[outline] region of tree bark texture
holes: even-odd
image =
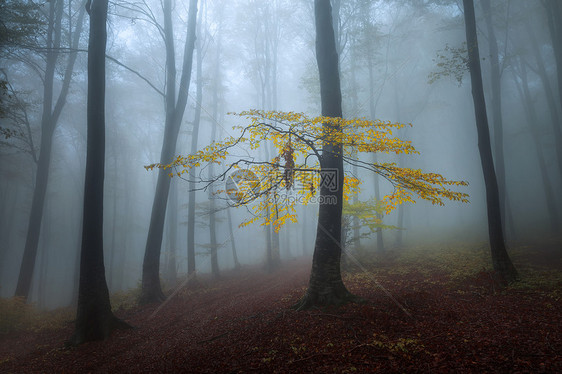
[[[367,57],[368,61],[369,85],[370,96],[369,105],[369,112],[371,120],[375,120],[376,116],[375,90],[374,73],[374,66],[372,52],[371,50]],[[377,247],[377,251],[381,253],[385,251],[384,246],[383,233],[380,227],[376,229]],[[377,202],[380,201],[380,179],[379,175],[375,174],[374,177],[374,187],[375,199]],[[376,213],[376,217],[382,221],[383,217],[381,213]],[[378,162],[375,154],[374,156],[374,162]]]
[[[234,236],[232,218],[230,209],[226,209],[227,215],[229,230],[230,239],[231,243],[231,247],[235,269],[238,270],[241,266],[238,259]]]
[[[189,181],[188,186],[188,196],[189,200],[188,205],[187,232],[187,260],[188,276],[194,276],[196,270],[195,253],[195,212],[196,202],[195,179],[198,168],[194,167],[189,169],[188,177]],[[197,75],[196,100],[198,104],[195,109],[192,132],[191,137],[190,154],[196,154],[198,145],[198,138],[201,116],[201,105],[203,98],[203,75],[202,71],[203,61],[203,55],[202,46],[199,38],[197,41],[197,62],[196,67]]]
[[[498,47],[493,25],[491,5],[489,0],[482,0],[481,2],[488,35],[488,41],[490,60],[491,75],[490,75],[492,99],[491,98],[493,125],[494,161],[497,177],[502,219],[502,227],[505,234],[506,232],[507,211],[506,206],[509,203],[506,196],[506,183],[503,132],[502,104],[501,93],[501,76],[498,52]]]
[[[176,88],[176,75],[173,27],[171,17],[172,5],[170,0],[164,0],[164,29],[166,49],[166,62],[167,72],[166,83],[167,87],[166,94],[166,116],[163,145],[161,150],[160,163],[165,164],[171,163],[175,154],[177,138],[185,110],[191,77],[192,61],[195,42],[195,30],[197,15],[197,0],[190,0],[186,40],[184,48],[184,53],[182,71],[177,99],[175,94]],[[164,301],[164,297],[159,276],[160,259],[165,217],[170,183],[169,170],[159,169],[156,189],[152,209],[143,263],[142,286],[140,304]]]
[[[15,295],[27,299],[29,295],[35,264],[41,227],[51,159],[53,134],[66,101],[71,81],[77,54],[76,52],[70,53],[63,79],[61,90],[54,106],[54,78],[57,61],[59,56],[61,43],[62,21],[64,5],[64,0],[52,0],[49,6],[49,15],[47,31],[47,49],[45,73],[43,87],[43,107],[41,121],[41,135],[40,150],[33,192],[32,203],[23,256]],[[77,50],[82,30],[84,15],[84,8],[79,13],[73,35],[72,48]]]
[[[111,310],[108,288],[106,284],[103,250],[103,215],[105,151],[105,78],[106,25],[108,0],[93,0],[89,9],[90,17],[90,32],[88,52],[88,89],[87,112],[87,149],[81,253],[78,302],[74,336],[70,339],[72,344],[79,344],[89,341],[106,339],[110,334],[111,330],[127,325],[115,317]]]
[[[168,286],[172,288],[175,284],[177,279],[177,265],[176,261],[177,255],[177,238],[178,216],[178,188],[177,181],[171,181],[171,187],[170,185],[171,193],[168,203],[168,233],[169,237],[168,242],[168,246],[166,262],[165,278]]]
[[[476,25],[473,0],[463,0],[469,64],[478,138],[478,144],[485,184],[489,235],[493,268],[506,282],[511,282],[517,279],[517,272],[510,259],[506,249],[503,233],[498,186],[494,168],[484,94],[476,29]]]
[[[322,178],[326,181],[327,176],[335,174],[337,185],[333,188],[327,183],[322,183],[320,189],[321,203],[319,208],[318,223],[311,273],[308,288],[305,295],[295,307],[299,310],[306,309],[314,306],[337,305],[345,303],[353,298],[343,283],[340,270],[341,250],[341,237],[343,186],[343,172],[342,145],[325,143],[322,150],[321,167]],[[332,22],[330,0],[315,0],[314,4],[315,12],[316,36],[316,55],[319,73],[320,83],[322,115],[332,117],[342,117],[341,94],[337,53]]]

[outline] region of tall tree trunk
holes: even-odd
[[[15,216],[18,208],[19,190],[16,184],[9,184],[12,185],[16,185],[16,187],[11,187],[8,191],[8,183],[6,183],[5,195],[3,197],[3,203],[2,210],[0,210],[1,218],[7,223],[0,225],[0,235],[3,244],[0,248],[0,284],[6,284],[3,280],[3,276],[6,272],[9,261],[7,259],[8,253],[8,249],[11,248],[11,238],[16,226],[17,222],[10,218]]]
[[[303,224],[301,229],[302,239],[302,244],[301,242],[302,248],[302,255],[304,256],[309,254],[310,253],[307,249],[308,245],[307,240],[307,236],[308,218],[307,207],[303,205],[303,215],[302,213],[303,220]]]
[[[271,71],[272,76],[271,81],[271,102],[273,110],[277,110],[278,100],[278,65],[279,29],[280,28],[279,21],[279,13],[276,7],[272,14],[272,26],[273,30],[271,34],[275,36],[272,38],[271,47],[272,60]]]
[[[270,19],[269,5],[270,4],[266,3],[265,8],[265,13],[263,18],[264,32],[264,61],[264,69],[263,94],[264,96],[263,101],[264,103],[263,108],[266,110],[272,110],[272,101],[271,103],[272,95],[271,89],[272,87],[270,81],[272,76],[271,71],[270,35],[271,31],[269,25]]]
[[[517,279],[517,272],[510,259],[506,249],[502,227],[502,222],[500,210],[500,202],[497,182],[491,148],[485,100],[484,95],[478,46],[473,0],[463,0],[465,20],[467,45],[469,57],[469,64],[478,138],[478,143],[486,190],[488,226],[492,260],[494,270],[500,274],[506,282],[511,282]]]
[[[209,231],[210,245],[211,267],[212,273],[215,278],[219,278],[218,253],[218,246],[216,232],[216,199],[214,191],[214,187],[211,183],[209,187]],[[220,62],[219,55],[217,55],[217,59],[215,63],[214,81],[215,81],[213,92],[212,114],[212,118],[217,118],[218,112],[218,88],[220,80],[219,73],[220,75]],[[216,122],[212,120],[211,129],[211,145],[216,141],[216,135],[217,129]],[[208,167],[209,179],[210,181],[214,176],[214,164],[210,163]],[[219,49],[220,47],[220,34],[219,36]]]
[[[44,207],[48,178],[51,155],[52,143],[52,135],[54,130],[47,121],[42,121],[45,126],[44,128],[42,124],[42,132],[40,150],[35,181],[35,186],[33,192],[32,204],[23,256],[20,269],[15,295],[26,299],[29,295],[36,259]],[[45,85],[49,84],[46,79]]]
[[[559,114],[558,115],[560,109],[556,103],[555,96],[546,69],[545,64],[534,33],[532,26],[528,25],[527,29],[529,34],[531,47],[535,57],[537,69],[536,71],[540,78],[544,88],[548,106],[550,111],[554,142],[557,159],[558,170],[561,178],[562,178],[562,129]]]
[[[77,248],[74,264],[73,278],[73,283],[71,299],[71,306],[78,306],[78,301],[80,278],[81,250],[81,246],[83,225],[83,209],[80,213],[80,221],[78,225],[78,230],[76,230],[75,244],[76,242],[75,248]]]
[[[153,203],[143,262],[142,283],[142,288],[140,300],[141,304],[164,301],[165,297],[162,291],[159,277],[160,255],[167,202],[168,198],[170,179],[166,170],[159,168],[156,188]],[[166,53],[166,66],[165,123],[164,136],[160,159],[160,164],[169,164],[174,156],[179,128],[175,128],[176,81],[175,45],[172,20],[172,0],[164,0],[163,4],[164,22],[164,37]]]
[[[355,250],[359,250],[361,246],[361,225],[359,219],[360,218],[356,215],[352,217],[353,235],[353,246]],[[359,195],[357,192],[353,197],[353,204],[359,204]],[[353,165],[353,171],[354,175],[358,175],[358,169],[357,165]]]
[[[45,309],[46,307],[46,286],[48,283],[48,265],[49,249],[52,244],[51,239],[52,225],[53,215],[51,205],[48,200],[46,201],[45,208],[47,218],[46,218],[42,232],[41,238],[40,255],[40,263],[38,271],[39,277],[38,281],[36,282],[37,288],[37,299],[40,308]]]
[[[77,306],[78,298],[79,279],[80,269],[80,259],[81,245],[83,221],[83,204],[76,203],[77,208],[71,220],[74,224],[70,229],[73,234],[71,240],[71,248],[73,248],[72,254],[74,255],[73,263],[71,269],[72,273],[71,282],[72,287],[69,291],[70,295],[70,306],[75,307]],[[84,180],[80,175],[76,175],[73,179],[73,184],[76,189],[77,198],[77,202],[83,202],[84,184],[83,186]],[[81,157],[80,162],[81,168],[85,169],[85,165],[83,165]]]
[[[178,190],[177,181],[171,181],[171,194],[168,203],[169,206],[168,211],[168,236],[169,234],[166,267],[166,280],[169,286],[173,286],[177,279],[177,266],[176,262],[177,246],[178,211]]]
[[[124,275],[127,269],[127,255],[129,247],[130,239],[130,235],[120,235],[120,240],[119,251],[117,261],[118,267],[123,271],[119,271],[115,277],[116,290],[124,290]],[[124,196],[124,201],[122,201],[123,210],[122,213],[124,217],[131,217],[132,213],[131,211],[132,201],[134,201],[134,189],[131,185],[132,183],[130,178],[124,178],[124,190],[128,192]]]
[[[280,231],[276,232],[272,226],[270,226],[271,234],[272,246],[272,250],[273,262],[275,267],[279,266],[281,263],[281,254],[280,235]],[[278,206],[277,197],[274,199],[276,200],[275,205],[274,204],[276,210],[278,210]],[[283,229],[282,227],[281,230]]]
[[[217,278],[220,276],[218,262],[218,246],[216,234],[216,206],[215,202],[214,189],[211,184],[209,191],[209,230],[210,246],[211,266],[211,270],[214,277]],[[216,126],[213,126],[211,144],[215,142],[215,138]],[[211,179],[214,174],[212,163],[209,166],[209,175]]]
[[[159,169],[156,189],[154,198],[143,263],[142,284],[140,303],[143,304],[163,301],[165,297],[161,289],[159,274],[161,245],[162,243],[164,224],[170,183],[170,178],[167,170]],[[170,164],[175,153],[175,143],[178,131],[174,130],[171,120],[167,120],[163,145],[160,159],[162,164]]]
[[[506,208],[509,203],[507,198],[504,151],[503,130],[502,105],[501,88],[501,76],[498,52],[498,47],[493,25],[490,0],[482,0],[482,6],[488,34],[488,42],[490,58],[491,78],[492,105],[494,153],[494,162],[496,169],[502,219],[502,227],[505,234],[507,232],[506,223],[509,218],[507,214],[508,209]],[[510,233],[515,234],[513,228]]]
[[[273,230],[272,225],[266,225],[264,226],[266,238],[266,271],[271,272],[279,266],[280,262],[279,239],[278,233]],[[276,201],[272,204],[269,202],[275,198],[269,193],[265,198],[268,202],[266,205],[266,217],[269,217],[271,213],[270,209],[277,209]],[[271,159],[268,142],[266,142],[264,150],[265,154],[265,158],[268,160]],[[265,95],[263,99],[265,100]]]
[[[231,246],[233,258],[235,269],[237,269],[238,270],[241,266],[238,259],[235,241],[233,230],[233,227],[231,213],[230,209],[227,209],[227,216],[229,228],[229,232],[231,240]]]
[[[262,107],[266,110],[276,110],[277,104],[277,65],[278,43],[278,33],[276,19],[276,9],[270,11],[269,2],[263,8],[263,49],[263,75],[261,96]],[[267,245],[267,270],[271,271],[278,267],[280,263],[280,233],[275,231],[271,225],[265,226]],[[266,158],[270,159],[269,145],[266,145]],[[273,209],[279,209],[276,202],[273,205]],[[276,196],[272,197],[276,201]]]
[[[522,101],[527,119],[527,124],[532,136],[536,154],[544,192],[546,206],[549,216],[551,233],[556,233],[560,228],[560,223],[558,215],[556,200],[551,185],[542,146],[540,142],[539,132],[537,126],[539,122],[531,96],[528,84],[527,73],[525,63],[520,61],[521,85],[516,78],[514,72],[514,80]]]
[[[273,253],[273,246],[271,234],[271,226],[269,225],[265,225],[264,228],[266,236],[265,238],[266,240],[266,268],[268,272],[272,272],[275,267],[275,263],[273,259],[274,258]],[[270,215],[270,205],[266,203],[266,216],[269,217]]]
[[[171,0],[164,0],[164,30],[166,46],[167,89],[166,94],[166,119],[163,144],[160,159],[160,163],[165,165],[171,163],[175,154],[177,138],[185,110],[191,77],[192,61],[195,42],[195,34],[197,14],[197,0],[190,0],[187,28],[187,34],[184,49],[183,65],[177,100],[175,98],[175,86],[176,74],[173,29],[171,18],[171,11],[172,7]],[[144,304],[155,302],[160,302],[164,300],[164,295],[162,291],[159,277],[160,257],[165,217],[170,183],[169,170],[159,169],[156,189],[153,204],[143,263],[142,288],[139,303]]]
[[[383,237],[382,228],[377,227],[375,233],[376,231],[377,243],[377,251],[381,253],[385,252]],[[380,187],[380,179],[379,175],[375,174],[374,177],[374,185],[375,199],[377,203],[381,200]],[[383,220],[382,214],[377,212],[376,215],[379,220]],[[375,154],[373,163],[378,162]]]
[[[50,1],[47,35],[47,47],[46,65],[43,86],[43,108],[41,120],[41,135],[40,152],[37,164],[37,168],[33,193],[32,204],[23,256],[15,295],[27,299],[30,290],[37,252],[50,166],[53,134],[66,101],[77,55],[76,51],[70,53],[63,79],[61,90],[54,106],[53,86],[56,64],[60,53],[63,9],[63,0]],[[78,47],[84,18],[84,11],[82,8],[78,16],[71,46],[75,51]]]
[[[236,270],[240,269],[241,265],[239,262],[236,247],[236,242],[234,236],[233,223],[232,216],[230,208],[226,209],[230,237],[231,247],[233,257],[234,267]],[[221,138],[223,137],[222,128],[219,133],[219,137]]]
[[[80,275],[77,314],[74,334],[70,343],[79,344],[89,341],[106,339],[115,328],[128,326],[112,314],[105,274],[103,251],[103,205],[105,150],[105,69],[106,27],[108,0],[93,0],[89,9],[90,17],[90,32],[88,52],[88,92],[87,115],[87,152],[84,194],[83,229],[81,252]]]
[[[351,91],[350,95],[351,109],[350,117],[356,117],[359,112],[359,99],[357,94],[359,90],[358,86],[357,81],[356,71],[358,70],[357,65],[357,57],[354,53],[351,58],[351,70],[350,75]],[[356,251],[360,248],[360,235],[361,227],[358,215],[354,215],[351,222],[352,226],[353,234],[353,245]],[[354,163],[352,170],[353,175],[358,176],[359,171],[358,166]],[[359,194],[357,193],[353,195],[353,204],[357,205],[359,202]],[[354,150],[354,158],[357,159],[358,153]],[[342,242],[345,244],[345,241]]]
[[[342,146],[338,144],[332,144],[324,143],[322,151],[321,164],[321,176],[324,180],[320,188],[320,193],[323,198],[319,207],[318,224],[311,273],[307,290],[305,295],[295,307],[300,310],[319,305],[342,304],[353,298],[343,283],[340,270],[341,250],[342,205],[343,201],[343,173]],[[322,115],[329,117],[342,117],[341,94],[337,53],[332,22],[330,0],[315,0],[314,4],[315,12],[316,36],[316,55],[319,73],[320,83]],[[337,183],[335,190],[326,183],[328,177],[336,177]]]
[[[398,208],[397,226],[396,245],[397,248],[401,248],[403,244],[404,220],[405,211],[405,207],[402,203]]]
[[[188,196],[189,200],[188,205],[187,232],[187,260],[188,276],[195,276],[196,267],[195,258],[195,213],[196,201],[195,180],[197,172],[197,167],[189,168],[188,177],[189,181],[188,186]],[[201,105],[203,98],[203,82],[204,80],[202,71],[203,61],[203,57],[202,44],[199,38],[196,40],[197,46],[197,59],[196,68],[197,72],[196,101],[197,102],[195,110],[191,139],[190,154],[194,154],[197,152],[201,113]]]
[[[545,0],[544,3],[546,10],[549,29],[551,36],[553,49],[556,62],[559,97],[561,107],[562,109],[562,5],[559,0]]]
[[[267,259],[267,264],[266,266],[268,271],[272,271],[280,265],[280,247],[279,232],[276,232],[271,225],[264,226],[266,231]],[[277,201],[276,197],[274,193],[267,195],[266,199],[273,200],[272,206],[268,205],[266,209],[266,214],[269,218],[270,213],[270,209],[278,209]],[[269,150],[269,146],[266,142],[265,151],[265,156],[267,160],[271,159],[271,155]],[[265,102],[267,101],[268,95],[264,95],[263,100]]]
[[[371,54],[368,54],[369,85],[370,93],[369,107],[371,120],[375,120],[376,115],[375,111],[374,92],[374,68]],[[377,244],[377,252],[384,252],[384,245],[382,229],[379,226],[376,230]],[[374,186],[375,198],[377,202],[380,201],[380,178],[376,173],[374,176]],[[378,213],[376,215],[379,220],[383,220],[382,214]],[[376,162],[376,154],[374,160],[373,162]]]
[[[216,231],[216,199],[214,189],[214,185],[209,185],[209,228],[211,264],[212,273],[215,278],[219,278],[218,251],[218,245]],[[214,83],[212,99],[212,114],[211,118],[216,119],[218,115],[218,111],[219,99],[218,92],[221,82],[220,56],[222,44],[222,33],[219,33],[217,43],[217,56],[214,66]],[[212,121],[211,126],[211,145],[216,141],[217,126],[216,121]],[[214,176],[214,164],[210,162],[208,170],[210,181]]]
[[[47,33],[47,51],[45,73],[43,87],[43,103],[41,125],[41,136],[40,149],[35,178],[35,186],[33,192],[32,203],[26,239],[15,295],[27,299],[30,293],[38,246],[44,207],[49,172],[54,126],[52,122],[53,88],[54,74],[58,55],[55,49],[60,47],[61,29],[61,20],[64,4],[60,1],[52,1],[49,6],[49,11]]]
[[[116,244],[117,220],[117,203],[118,199],[117,194],[117,189],[118,188],[114,187],[114,192],[112,204],[112,214],[111,218],[112,222],[111,231],[111,242],[110,249],[111,251],[109,257],[108,286],[111,291],[115,290],[114,275],[114,270],[116,251],[117,253],[115,242]],[[116,151],[115,146],[114,150],[113,165],[113,180],[116,187],[118,184],[117,180],[118,174]]]
[[[405,208],[406,204],[400,204],[397,208],[397,224],[395,248],[401,249],[403,242],[404,222]],[[398,87],[397,80],[395,80],[394,89],[394,96],[396,116],[396,121],[401,123],[402,119],[401,112],[401,108],[400,101],[398,95]],[[405,167],[406,159],[405,155],[402,152],[398,157],[398,166]],[[402,135],[405,138],[407,138],[405,129]]]
[[[210,246],[211,266],[211,270],[214,277],[217,278],[220,276],[218,262],[218,246],[216,234],[216,206],[215,201],[214,190],[211,185],[209,189],[209,228]],[[211,165],[209,167],[209,174],[213,171]],[[210,143],[214,143],[214,139],[213,141]]]

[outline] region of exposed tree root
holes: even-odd
[[[499,290],[503,289],[509,285],[519,280],[518,272],[514,268],[510,269],[495,270],[487,272],[490,279],[491,291],[495,294]]]
[[[93,323],[90,321],[85,321],[82,323],[77,324],[74,334],[69,340],[65,342],[65,347],[74,347],[87,342],[91,341],[104,340],[108,338],[115,329],[132,329],[133,327],[124,321],[116,317],[112,313],[97,323]]]
[[[497,274],[501,279],[498,279],[499,283],[504,285],[508,285],[515,282],[519,280],[519,276],[517,271],[514,266],[510,263],[500,267],[496,270]]]

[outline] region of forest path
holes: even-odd
[[[215,280],[208,275],[199,276],[196,281],[182,288],[159,309],[157,304],[116,312],[116,314],[133,326],[134,330],[114,332],[108,341],[88,343],[69,350],[63,348],[62,343],[72,335],[72,322],[65,328],[54,332],[48,331],[37,333],[20,333],[16,336],[0,337],[0,372],[33,372],[37,368],[44,372],[150,372],[175,371],[182,368],[190,372],[197,360],[199,369],[206,372],[205,365],[213,361],[213,352],[218,353],[233,343],[230,335],[237,337],[236,341],[245,341],[244,336],[257,332],[252,324],[262,316],[282,313],[299,299],[294,290],[302,290],[303,295],[309,274],[311,258],[288,261],[274,273],[268,273],[256,266],[244,267],[238,271],[224,271],[219,279]],[[17,344],[13,344],[13,339],[18,339]],[[209,367],[209,373],[217,369],[213,369]],[[213,349],[208,347],[212,341]]]
[[[278,270],[270,274],[257,267],[245,267],[240,271],[226,271],[218,281],[202,276],[196,284],[184,288],[154,314],[158,306],[152,305],[117,311],[118,315],[136,328],[116,331],[105,341],[88,343],[72,349],[63,349],[63,342],[73,333],[71,321],[65,328],[35,333],[29,332],[0,337],[0,372],[13,373],[115,373],[237,373],[256,372],[299,373],[402,372],[455,373],[498,372],[562,372],[562,303],[562,262],[557,247],[538,247],[522,246],[515,250],[515,259],[525,279],[519,284],[502,289],[484,264],[489,260],[487,248],[470,245],[464,247],[419,248],[408,251],[393,251],[381,256],[372,256],[366,272],[359,269],[344,273],[344,280],[350,291],[368,300],[369,304],[351,304],[338,308],[297,312],[290,309],[304,294],[310,270],[311,259],[288,261]]]

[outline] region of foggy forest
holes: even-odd
[[[296,372],[562,372],[562,0],[0,0],[0,372],[185,372],[189,373]]]

